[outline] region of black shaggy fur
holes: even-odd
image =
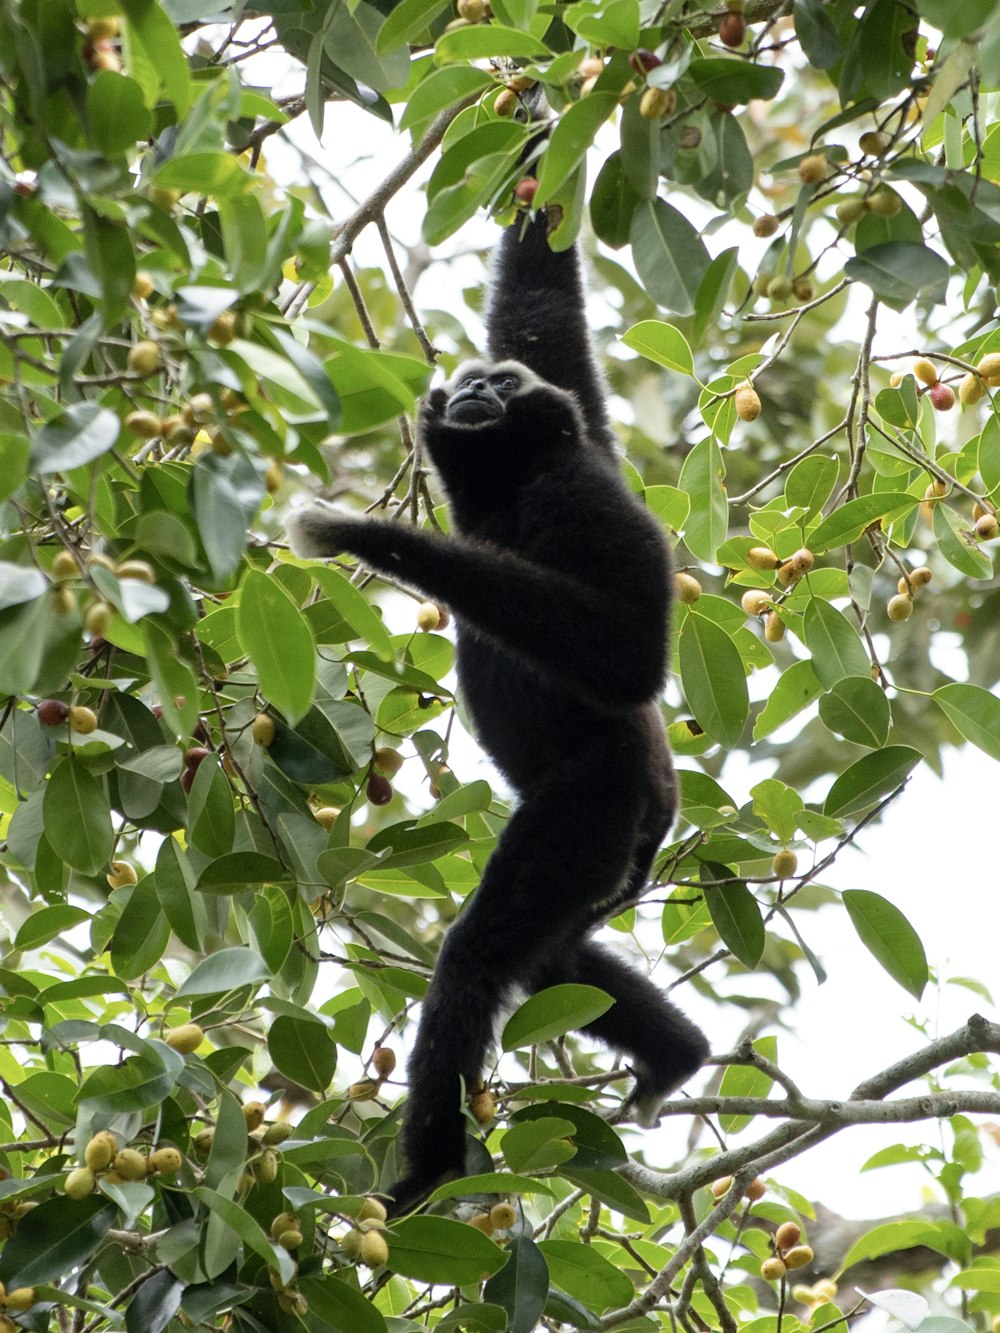
[[[502,239],[487,322],[492,363],[471,363],[424,401],[419,429],[450,501],[454,532],[447,539],[398,524],[353,518],[314,504],[294,521],[296,546],[305,554],[329,556],[346,550],[449,606],[456,615],[459,683],[481,743],[513,785],[520,800],[475,894],[444,940],[409,1067],[410,1091],[403,1138],[408,1171],[392,1189],[394,1214],[410,1208],[446,1176],[462,1172],[466,1151],[460,1087],[475,1090],[497,1017],[516,986],[532,991],[563,982],[587,982],[612,994],[616,1004],[584,1030],[630,1057],[636,1080],[632,1101],[639,1117],[649,1123],[662,1099],[698,1068],[709,1050],[702,1033],[645,978],[588,938],[595,925],[637,900],[676,810],[675,782],[657,699],[664,683],[671,588],[668,551],[657,523],[627,489],[616,466],[602,389],[584,318],[581,277],[576,253],[551,253],[543,214],[507,229]]]

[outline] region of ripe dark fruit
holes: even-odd
[[[955,395],[950,385],[939,382],[930,386],[927,392],[927,396],[936,411],[949,411],[955,406]]]
[[[719,28],[719,36],[724,45],[731,48],[738,48],[745,42],[747,27],[746,21],[742,13],[728,12],[721,20]]]
[[[390,781],[381,774],[374,773],[369,776],[366,786],[366,797],[371,804],[378,806],[386,805],[392,800],[393,790]]]
[[[530,207],[538,190],[538,180],[528,177],[519,181],[515,187],[514,193],[519,204],[525,207]]]
[[[205,746],[193,746],[186,751],[184,756],[186,766],[189,770],[196,771],[207,756],[211,753]]]
[[[632,53],[629,58],[629,65],[636,74],[643,75],[648,73],[663,63],[660,57],[650,50],[641,48]]]
[[[41,700],[37,708],[37,714],[40,724],[46,726],[53,726],[60,725],[66,722],[70,711],[69,706],[61,700],[53,699]]]

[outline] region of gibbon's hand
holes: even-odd
[[[302,559],[329,558],[350,550],[350,537],[365,521],[348,509],[320,500],[314,500],[307,505],[292,512],[286,520],[286,529],[293,552]]]

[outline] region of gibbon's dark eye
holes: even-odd
[[[515,375],[505,375],[498,380],[494,381],[495,387],[505,392],[514,392],[519,386],[520,380]]]

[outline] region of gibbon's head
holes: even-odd
[[[469,361],[462,364],[447,383],[432,393],[432,407],[444,425],[454,428],[475,430],[497,422],[503,418],[512,399],[542,387],[544,382],[525,366],[513,359],[497,362]]]

